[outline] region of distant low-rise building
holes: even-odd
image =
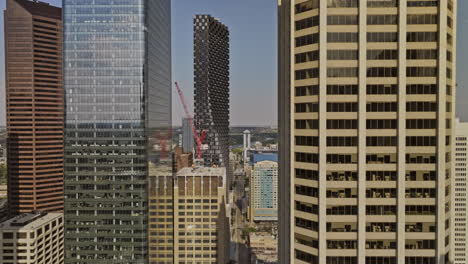
[[[256,232],[249,234],[249,244],[251,264],[273,264],[278,263],[277,248],[277,238],[274,236],[266,232]]]
[[[251,174],[250,199],[250,219],[254,221],[277,221],[278,217],[277,215],[278,179],[278,163],[273,161],[265,160],[256,163]]]
[[[0,259],[0,264],[61,264],[64,260],[64,219],[62,213],[48,213],[44,212],[38,213],[35,212],[31,213],[22,214],[0,223]]]

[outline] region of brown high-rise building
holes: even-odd
[[[62,84],[62,33],[61,8],[55,7],[43,2],[23,0],[7,0],[4,14],[5,24],[5,52],[7,119],[8,141],[8,190],[9,210],[11,214],[29,212],[34,210],[49,211],[63,211],[63,178],[64,94]]]

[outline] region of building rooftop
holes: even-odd
[[[27,213],[16,216],[5,221],[0,224],[0,230],[8,230],[29,229],[34,229],[41,226],[50,221],[63,215],[62,213],[33,212],[35,213]]]
[[[223,167],[195,167],[193,168],[182,168],[178,173],[177,171],[177,176],[225,176],[227,170]]]
[[[28,0],[14,0],[30,13],[34,15],[42,16],[52,18],[61,19],[62,15],[62,13],[61,8],[53,6],[48,3],[43,2],[35,0],[32,1]]]

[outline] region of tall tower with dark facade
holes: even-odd
[[[172,164],[167,146],[171,146],[171,4],[170,0],[79,1],[73,0],[64,0],[64,77],[66,98],[65,175],[65,263],[149,263],[149,254],[156,254],[158,247],[149,246],[156,236],[148,230],[154,224],[148,217],[154,213],[148,204],[159,202],[152,196],[156,183],[155,179],[162,174],[170,177]]]
[[[456,54],[457,0],[280,0],[279,5],[279,95],[279,130],[280,134],[279,197],[280,263],[386,264],[443,264],[453,263],[454,255],[459,254],[451,245],[453,218],[454,131]]]
[[[194,95],[194,124],[199,134],[204,130],[206,134],[203,144],[208,147],[202,148],[202,157],[206,166],[218,165],[225,167],[229,172],[229,32],[228,28],[217,19],[209,15],[196,15],[194,18],[194,84],[195,88]]]
[[[7,0],[4,14],[5,28],[6,105],[7,115],[8,147],[8,190],[9,210],[12,215],[34,211],[63,211],[63,170],[64,110],[62,78],[62,27],[61,8],[55,7],[46,3],[26,0]]]

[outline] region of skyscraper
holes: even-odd
[[[7,156],[8,166],[8,190],[9,210],[12,215],[29,212],[34,210],[47,211],[63,211],[63,163],[64,111],[62,79],[62,28],[61,9],[42,2],[23,0],[7,0],[4,14],[5,22],[5,49],[7,120],[8,146]]]
[[[279,179],[280,221],[280,263],[405,263],[452,263],[454,250],[450,248],[451,203],[452,155],[455,92],[456,20],[457,1],[449,0],[280,0],[279,5],[279,95],[280,163]]]
[[[208,148],[202,150],[204,162],[207,166],[217,165],[226,167],[229,176],[229,32],[227,26],[223,25],[219,20],[209,15],[196,15],[194,18],[194,84],[195,88],[194,93],[194,123],[198,133],[205,131],[206,135],[203,142]]]
[[[148,183],[153,184],[158,174],[171,174],[172,163],[168,151],[171,144],[171,57],[170,0],[84,1],[64,0],[64,62],[66,99],[65,176],[65,263],[148,263],[148,239],[152,239],[152,234],[148,234],[148,204],[148,199],[155,200],[148,193]]]
[[[467,182],[467,172],[468,164],[467,160],[468,146],[468,123],[464,122],[460,122],[457,118],[455,125],[455,144],[454,148],[455,150],[454,165],[455,169],[454,176],[454,181],[452,189],[454,190],[452,205],[454,209],[453,216],[454,217],[452,233],[452,239],[454,254],[454,264],[464,264],[468,263],[468,229],[467,231],[468,223],[468,206],[467,199],[468,195]]]
[[[188,118],[183,118],[182,121],[182,144],[183,152],[187,153],[189,152],[193,152],[194,146],[194,136],[193,131]]]
[[[251,177],[250,184],[251,219],[254,221],[278,221],[278,205],[278,164],[277,162],[265,160],[255,163],[254,166]]]

